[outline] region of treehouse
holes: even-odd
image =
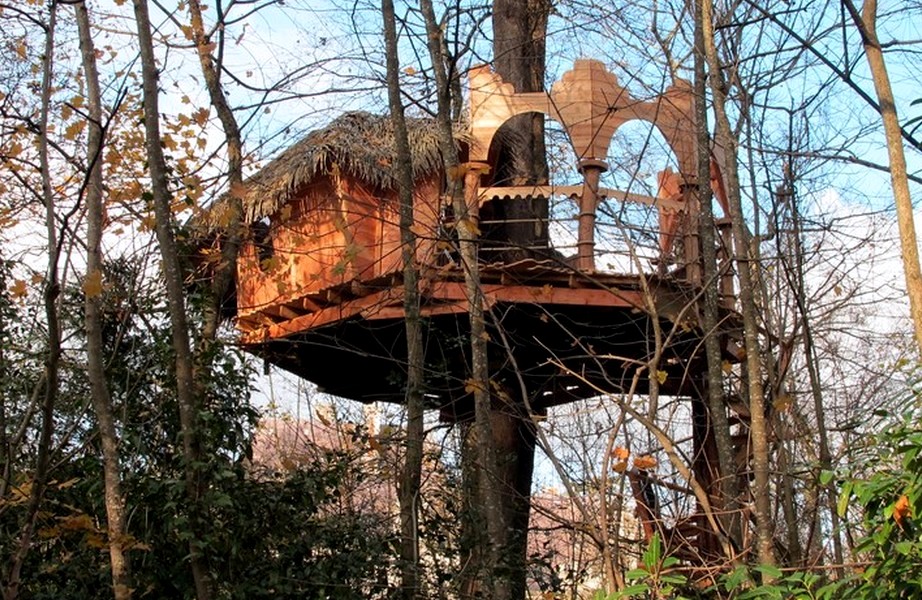
[[[532,409],[627,389],[655,349],[654,330],[671,332],[658,372],[664,390],[677,394],[694,384],[694,374],[702,372],[694,297],[700,283],[695,203],[695,144],[692,89],[682,81],[648,101],[635,100],[599,62],[580,59],[548,93],[518,93],[485,66],[471,71],[469,131],[457,131],[469,213],[481,216],[480,273],[488,311],[491,369],[497,381],[526,387]],[[401,247],[396,186],[392,172],[393,135],[388,118],[350,112],[292,146],[249,181],[244,201],[252,235],[239,254],[235,311],[244,346],[270,363],[310,380],[332,394],[362,401],[403,402],[406,361]],[[415,188],[413,192],[426,353],[426,399],[449,419],[469,403],[466,333],[469,329],[463,267],[458,258],[450,200],[444,196],[445,177],[432,121],[410,120],[409,128]],[[495,140],[505,122],[523,113],[542,113],[560,124],[575,150],[581,185],[509,185],[493,179],[499,170]],[[621,125],[636,118],[653,124],[672,147],[679,171],[663,170],[655,197],[599,187],[611,138]],[[595,234],[598,208],[603,202],[638,203],[655,210],[660,255],[634,274],[599,270]],[[553,196],[566,198],[577,239],[574,253],[561,252],[547,235],[535,235],[532,243],[509,259],[503,210],[507,203],[524,200],[546,206]],[[546,207],[529,227],[547,232]],[[725,285],[727,301],[732,302],[732,285]],[[639,377],[639,392],[646,387],[647,377]],[[719,189],[719,175],[710,183]]]
[[[433,121],[409,120],[415,232],[425,356],[425,400],[449,422],[472,416],[469,305],[452,201],[446,194],[446,181],[462,179],[467,218],[476,221],[480,281],[486,310],[491,391],[500,400],[512,395],[520,432],[506,440],[529,466],[531,417],[556,404],[629,390],[644,394],[655,384],[661,394],[691,396],[696,479],[715,494],[715,444],[703,392],[706,369],[697,301],[702,289],[697,194],[699,184],[710,187],[728,215],[718,159],[712,158],[710,181],[698,182],[693,92],[688,82],[678,81],[664,92],[645,100],[635,99],[599,61],[580,60],[546,93],[519,93],[485,66],[470,71],[467,128],[454,133],[463,164],[446,174]],[[236,283],[236,320],[245,349],[333,394],[363,402],[404,402],[407,362],[402,251],[392,126],[388,118],[349,112],[294,144],[248,181],[243,200],[249,233],[239,255]],[[509,139],[503,139],[506,123],[523,114],[541,114],[557,123],[575,155],[570,186],[505,178]],[[659,171],[655,191],[648,195],[601,186],[613,137],[624,124],[638,120],[651,124],[670,147],[676,168]],[[732,272],[727,251],[727,219],[717,222],[723,330],[717,332],[727,359],[737,356]],[[700,511],[670,530],[693,557],[717,555],[717,542]],[[635,228],[652,241],[652,253],[641,254],[628,242],[620,264],[601,264],[610,244],[598,236],[601,227]],[[660,521],[647,476],[630,475],[647,536]],[[520,497],[528,497],[531,482],[511,463],[505,476]],[[647,217],[634,224],[622,219],[616,207],[642,207]],[[749,460],[744,434],[738,446],[742,465]],[[573,244],[559,243],[561,226],[573,234]]]

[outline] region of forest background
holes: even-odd
[[[388,4],[255,1],[157,3],[0,2],[0,368],[0,593],[6,598],[459,597],[462,499],[458,433],[427,414],[423,438],[413,437],[404,408],[358,408],[262,368],[242,352],[221,309],[237,244],[249,234],[234,209],[217,218],[226,240],[213,254],[203,253],[196,228],[217,198],[240,196],[247,176],[303,135],[351,109],[387,114],[396,89],[409,118],[434,118],[446,110],[440,91],[460,108],[467,69],[492,62],[493,3],[397,4],[390,47],[385,40]],[[657,538],[643,539],[625,469],[642,467],[662,483],[658,499],[667,527],[691,509],[689,409],[675,398],[625,395],[566,405],[541,421],[527,592],[536,597],[910,597],[922,590],[922,542],[915,521],[922,507],[917,366],[922,319],[910,317],[904,261],[909,262],[905,212],[895,209],[922,182],[922,90],[918,55],[922,5],[908,0],[878,13],[875,2],[702,2],[609,5],[564,1],[528,7],[547,12],[545,85],[554,81],[580,56],[601,59],[638,98],[654,95],[679,77],[702,85],[713,136],[735,151],[740,213],[750,238],[734,259],[754,276],[755,365],[718,364],[723,390],[751,407],[754,381],[765,382],[766,463],[747,458],[737,473],[764,491],[737,507],[745,522],[735,550],[701,577]],[[605,186],[657,195],[656,172],[676,161],[656,129],[634,122],[618,133]],[[651,216],[610,204],[599,243],[610,270],[633,269],[649,255]],[[546,137],[552,181],[571,184],[576,160],[563,134],[549,123]],[[552,234],[562,248],[573,244],[572,212],[563,200],[551,207]],[[406,506],[397,496],[416,490],[415,559],[407,553]],[[414,484],[406,463],[416,438],[424,480]],[[895,98],[888,101],[872,59],[883,56]],[[442,41],[442,55],[433,62],[430,40]],[[896,146],[909,165],[897,169]]]

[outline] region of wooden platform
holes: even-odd
[[[661,278],[605,274],[583,275],[550,263],[527,260],[511,265],[485,266],[481,274],[488,310],[489,351],[494,383],[518,388],[523,382],[535,410],[581,398],[628,391],[638,377],[637,393],[647,391],[646,365],[654,353],[654,329],[658,324],[663,340],[668,338],[660,368],[665,393],[679,393],[691,383],[687,373],[700,373],[701,349],[694,310],[688,307],[693,295],[687,286]],[[397,273],[387,277],[330,288],[267,310],[241,323],[243,345],[270,363],[312,381],[329,393],[364,402],[404,400],[406,352],[402,281]],[[454,265],[424,274],[422,285],[427,394],[432,407],[463,410],[468,375],[469,329],[463,273]]]

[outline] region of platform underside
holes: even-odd
[[[534,410],[578,399],[613,393],[646,393],[649,386],[648,364],[655,355],[657,334],[665,343],[657,368],[664,394],[690,393],[703,356],[694,310],[687,309],[692,295],[687,287],[661,278],[602,274],[574,277],[571,272],[530,263],[514,268],[483,269],[482,278],[487,310],[488,349],[493,387],[520,396],[523,385]],[[395,275],[385,280],[350,285],[325,295],[335,301],[323,307],[318,297],[285,308],[243,334],[244,347],[270,363],[317,384],[325,392],[363,402],[404,402],[406,375],[406,339],[403,315],[403,285]],[[443,269],[426,275],[421,281],[426,395],[429,405],[451,412],[465,412],[471,389],[468,302],[461,274],[457,269]]]

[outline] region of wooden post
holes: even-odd
[[[579,204],[577,254],[577,268],[582,271],[594,271],[595,226],[597,209],[599,197],[598,192],[601,173],[609,169],[605,161],[590,159],[582,159],[579,163],[579,171],[583,176],[584,182]]]
[[[476,161],[470,161],[461,164],[461,170],[464,180],[464,198],[468,214],[468,218],[476,223],[479,218],[479,211],[480,203],[479,192],[481,176],[490,171],[490,166],[488,163]]]
[[[686,280],[690,283],[700,286],[702,282],[702,266],[701,253],[698,230],[698,222],[700,210],[697,198],[697,185],[694,178],[685,177],[684,182],[680,187],[685,206],[684,225],[684,241],[683,246]]]

